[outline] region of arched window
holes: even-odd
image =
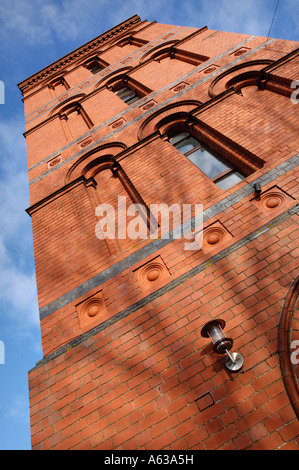
[[[128,45],[133,46],[135,46],[135,48],[139,48],[143,46],[149,42],[145,40],[135,37],[131,34],[131,35],[124,38],[119,41],[116,45],[119,47],[123,48],[123,47]]]
[[[102,68],[105,68],[96,62],[92,62],[94,63],[90,63],[87,67],[89,71],[93,74],[95,74],[102,70],[104,69]]]
[[[95,74],[107,67],[109,64],[105,61],[96,56],[90,58],[84,62],[83,67],[84,67],[89,70],[92,74]]]
[[[217,185],[221,189],[225,190],[236,184],[246,177],[236,166],[235,166],[221,156],[216,152],[205,145],[202,144],[188,132],[180,132],[169,138],[169,142],[178,150],[182,153]]]
[[[115,91],[115,94],[121,99],[128,105],[130,105],[135,102],[141,99],[141,95],[140,97],[136,90],[130,88],[125,86]]]
[[[53,97],[54,98],[58,97],[63,94],[70,88],[64,77],[65,76],[60,76],[56,78],[49,83],[48,86],[52,93]]]
[[[210,58],[196,52],[192,52],[185,50],[178,46],[177,41],[171,41],[170,43],[158,46],[147,52],[141,57],[140,62],[141,63],[149,60],[153,60],[160,63],[165,61],[170,62],[176,63],[179,61],[183,62],[188,63],[196,67]]]
[[[113,92],[125,103],[129,106],[130,105],[139,100],[145,96],[153,91],[133,79],[128,75],[122,75],[124,76],[114,78],[110,81],[106,85],[109,90]]]
[[[60,118],[63,129],[65,133],[67,139],[70,140],[74,138],[84,134],[93,127],[93,123],[84,109],[80,103],[76,102],[72,102],[60,109],[58,114]]]

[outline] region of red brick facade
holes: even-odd
[[[29,373],[32,449],[192,449],[298,449],[299,426],[298,375],[299,320],[296,302],[298,292],[297,191],[296,168],[298,157],[298,111],[292,82],[298,77],[298,43],[262,37],[146,22],[136,15],[19,84],[24,98],[30,193],[29,213],[32,220],[43,351],[43,358]],[[100,239],[94,234],[99,218],[94,211],[103,202],[116,208],[119,195],[130,204],[143,204],[149,211],[152,204],[203,204],[203,248],[186,251],[184,238]],[[170,138],[185,131],[243,175],[242,180],[224,190],[171,143]],[[218,318],[226,320],[225,332],[234,340],[233,350],[243,354],[243,368],[234,374],[225,368],[224,359],[200,333],[206,321]],[[128,104],[117,93],[126,86],[140,98]],[[182,222],[172,217],[173,228]],[[122,229],[123,220],[118,220],[116,229]],[[256,193],[255,184],[260,183],[261,193]]]

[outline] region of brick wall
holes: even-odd
[[[296,107],[290,100],[290,88],[298,62],[297,43],[246,35],[144,22],[136,17],[112,37],[107,36],[87,53],[79,49],[59,71],[69,87],[48,88],[56,73],[40,74],[23,83],[31,208],[27,209],[32,219],[43,350],[43,358],[29,373],[32,449],[298,449],[298,368],[290,361],[291,346],[298,338],[298,311],[294,306],[297,293],[297,198],[296,169],[298,157],[298,131]],[[100,202],[117,206],[117,196],[127,197],[127,203],[162,204],[203,204],[204,241],[201,250],[185,251],[185,238],[99,240],[94,233],[98,219],[94,210]],[[245,172],[245,180],[223,191],[183,155],[169,143],[169,132],[186,130]],[[241,371],[232,374],[225,368],[224,357],[213,352],[211,343],[199,335],[203,325],[213,318],[223,318],[227,324],[225,330],[234,340],[233,348],[242,354],[245,362]],[[113,93],[113,84],[118,80],[146,91],[140,100],[129,106]],[[87,59],[96,55],[109,66],[93,75],[84,65]],[[263,189],[259,198],[254,191],[256,181]],[[135,38],[119,48],[118,39]],[[77,110],[71,121],[68,113],[72,106]],[[173,227],[181,225],[181,220],[171,219]],[[291,285],[294,292],[287,304]],[[209,242],[208,234],[214,234],[213,242]],[[118,170],[111,171],[112,161]]]

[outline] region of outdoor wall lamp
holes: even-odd
[[[259,196],[261,192],[261,186],[259,182],[258,182],[254,184],[254,189],[256,194]]]
[[[214,347],[214,351],[218,354],[227,354],[227,357],[225,361],[225,364],[228,370],[235,372],[240,370],[243,365],[243,359],[240,354],[235,352],[231,353],[229,352],[233,345],[233,340],[230,338],[224,335],[223,330],[225,326],[225,321],[222,319],[218,319],[207,322],[204,326],[201,331],[201,336],[205,338],[211,338]]]

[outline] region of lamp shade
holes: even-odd
[[[217,354],[224,354],[232,348],[233,344],[233,340],[230,338],[224,335],[223,330],[225,326],[225,321],[221,319],[212,320],[205,324],[201,331],[201,336],[212,339],[214,350]]]

